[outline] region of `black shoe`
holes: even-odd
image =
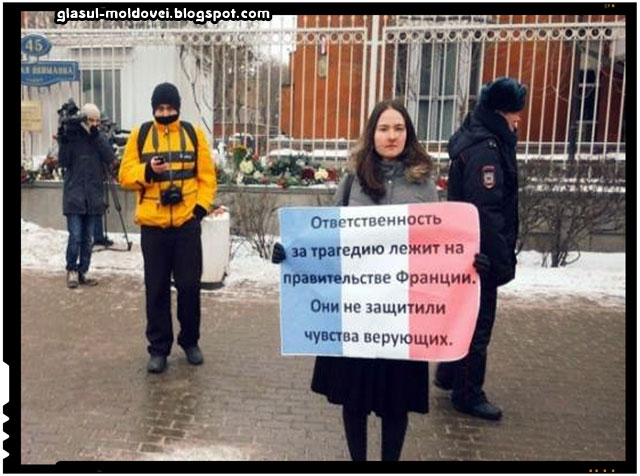
[[[433,381],[433,382],[436,387],[446,391],[452,390],[453,386],[450,382],[444,382],[441,380],[436,376]]]
[[[484,402],[471,406],[467,407],[459,406],[454,403],[453,406],[457,411],[471,415],[480,418],[488,420],[500,420],[502,417],[502,410],[496,406],[488,402]]]
[[[167,368],[167,357],[160,355],[151,355],[148,364],[147,368],[148,372],[153,373],[160,373],[164,372]]]
[[[95,279],[89,278],[84,273],[78,272],[78,281],[80,285],[92,286],[96,286],[99,282]]]
[[[111,240],[107,238],[102,238],[104,239],[95,239],[93,243],[94,246],[98,245],[99,246],[103,246],[108,247],[113,245],[114,244],[113,240]]]
[[[184,349],[188,362],[193,365],[201,365],[204,360],[203,355],[199,347],[197,345]]]

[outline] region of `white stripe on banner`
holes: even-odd
[[[385,244],[385,253],[369,255],[365,257],[342,257],[341,266],[343,275],[350,274],[357,276],[370,274],[375,275],[390,274],[393,278],[390,284],[342,284],[342,313],[343,331],[357,332],[361,336],[383,329],[388,332],[407,334],[409,321],[407,312],[390,317],[382,312],[374,313],[367,313],[367,307],[378,309],[385,305],[408,301],[408,281],[400,282],[395,279],[398,272],[409,269],[409,255],[390,255],[388,251],[391,243],[402,245],[408,242],[408,224],[389,228],[381,227],[341,228],[341,244],[360,247],[364,250],[378,248]],[[371,347],[362,339],[355,343],[346,341],[343,345],[343,354],[358,357],[380,357],[404,359],[409,358],[409,346],[387,346],[376,349],[375,356],[371,354]],[[341,207],[341,218],[361,218],[378,220],[379,217],[390,217],[407,216],[407,206],[387,206],[383,207]],[[345,312],[345,304],[366,303],[359,313]]]

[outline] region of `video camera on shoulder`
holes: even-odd
[[[65,134],[72,133],[76,131],[82,122],[86,122],[87,118],[85,114],[78,114],[79,109],[71,97],[67,102],[65,102],[57,112],[59,117],[59,131]]]

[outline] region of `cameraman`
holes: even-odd
[[[67,287],[72,289],[82,285],[95,286],[98,281],[87,277],[91,256],[93,233],[95,221],[99,220],[104,211],[103,190],[103,164],[110,164],[115,156],[104,135],[99,133],[100,112],[96,105],[88,103],[83,106],[80,116],[73,115],[78,109],[71,101],[60,110],[72,115],[62,118],[57,137],[59,145],[59,167],[65,167],[63,197],[63,212],[67,219],[69,236],[66,254]]]
[[[143,124],[132,131],[126,145],[119,171],[119,180],[122,187],[137,190],[135,222],[141,226],[141,245],[144,262],[148,350],[150,357],[147,368],[148,372],[159,373],[166,371],[168,357],[174,339],[171,314],[171,279],[172,273],[177,289],[177,316],[181,328],[176,342],[184,349],[189,364],[198,365],[204,361],[198,344],[200,324],[200,282],[202,271],[201,221],[213,204],[216,190],[216,177],[213,161],[205,135],[201,128],[178,119],[181,103],[177,88],[169,83],[161,83],[154,89],[151,100],[154,121]]]

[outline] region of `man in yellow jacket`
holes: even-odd
[[[150,357],[147,368],[150,373],[165,372],[173,340],[170,287],[172,274],[177,288],[177,316],[181,328],[176,342],[184,349],[189,364],[200,365],[204,359],[198,344],[200,324],[200,284],[202,269],[201,220],[212,208],[217,187],[215,169],[206,137],[201,128],[178,119],[181,102],[177,88],[171,83],[162,83],[155,87],[151,100],[154,120],[133,129],[126,145],[119,171],[119,181],[123,188],[136,190],[137,199],[135,222],[141,226],[141,245],[144,262],[148,350]]]

